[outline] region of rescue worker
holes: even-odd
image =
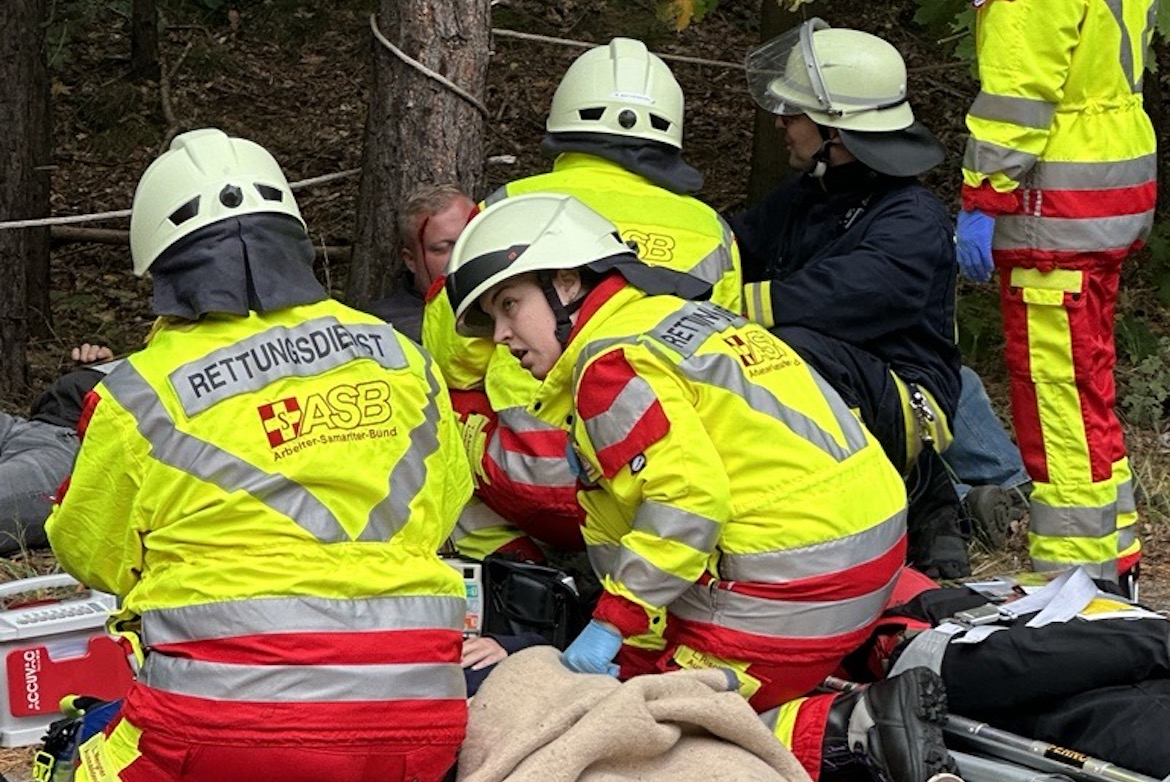
[[[737,678],[739,690],[758,711],[784,706],[777,733],[815,776],[824,754],[839,762],[854,750],[845,737],[878,725],[867,756],[889,780],[924,780],[951,765],[940,735],[946,699],[939,679],[923,672],[892,680],[857,713],[857,699],[846,699],[842,720],[829,720],[834,696],[803,699],[866,637],[892,590],[905,558],[905,488],[875,439],[816,371],[766,329],[716,305],[656,294],[673,286],[670,273],[648,267],[621,241],[616,226],[571,196],[527,193],[490,206],[468,225],[454,249],[445,284],[463,333],[493,336],[541,383],[528,413],[570,429],[569,461],[582,482],[583,536],[604,590],[590,622],[563,654],[565,665],[579,672],[628,676],[683,668],[721,667]],[[854,731],[826,732],[826,723],[846,728],[856,712]],[[646,636],[662,639],[659,645],[629,643]]]
[[[987,2],[976,10],[976,43],[981,89],[966,118],[970,134],[963,165],[962,207],[956,232],[960,258],[969,277],[989,279],[993,262],[998,271],[1015,432],[1034,487],[1030,500],[1029,545],[1033,568],[1044,572],[1083,564],[1095,578],[1120,579],[1129,591],[1135,591],[1140,549],[1132,475],[1115,406],[1114,314],[1122,262],[1143,244],[1153,222],[1157,187],[1155,133],[1143,107],[1142,78],[1157,5],[1153,0],[1078,0],[1053,4]]]
[[[402,274],[394,291],[370,305],[368,311],[391,323],[396,330],[415,341],[421,343],[422,318],[426,294],[442,275],[455,242],[476,205],[458,186],[450,184],[424,185],[410,195],[398,213],[398,228],[401,241]]]
[[[702,187],[702,175],[682,159],[684,95],[669,67],[639,40],[617,38],[580,55],[567,69],[553,96],[541,150],[556,158],[551,172],[511,182],[486,198],[485,205],[522,193],[548,191],[572,194],[617,224],[623,240],[634,244],[645,263],[689,273],[700,282],[689,295],[708,296],[716,303],[739,312],[741,292],[738,251],[729,227],[715,211],[690,195]],[[428,304],[424,321],[424,344],[442,367],[464,420],[464,433],[481,498],[512,524],[507,526],[485,514],[479,527],[462,518],[455,539],[462,553],[481,558],[494,551],[540,561],[540,554],[522,531],[557,549],[581,549],[575,478],[565,470],[562,458],[567,437],[559,426],[550,427],[524,414],[536,391],[533,380],[503,347],[493,351],[489,340],[463,340],[456,335],[449,303],[441,294]]]
[[[915,117],[907,98],[906,69],[900,53],[888,42],[862,31],[834,28],[815,18],[750,52],[746,60],[749,88],[756,103],[773,113],[786,138],[791,166],[803,173],[782,183],[757,206],[730,219],[743,254],[747,317],[769,328],[812,364],[859,414],[910,484],[910,562],[934,577],[960,577],[970,572],[959,501],[939,455],[949,442],[960,389],[960,357],[953,337],[956,273],[952,222],[944,205],[916,177],[944,160],[944,148]]]
[[[97,386],[82,417],[83,441],[67,492],[48,523],[48,538],[63,570],[122,601],[114,625],[145,657],[118,718],[82,748],[78,779],[165,780],[439,780],[452,764],[465,731],[466,705],[460,655],[466,603],[461,576],[436,556],[472,486],[443,381],[421,349],[375,318],[331,301],[312,273],[313,250],[295,199],[277,162],[261,146],[213,128],[180,134],[140,178],[130,220],[134,273],[154,277],[153,310],[159,317],[143,350],[131,355]]]

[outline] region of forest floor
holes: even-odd
[[[186,3],[214,10],[199,18],[169,17],[161,43],[166,84],[136,84],[129,80],[129,41],[122,3],[61,3],[49,28],[53,105],[53,215],[75,215],[129,208],[137,178],[158,152],[169,131],[212,126],[258,141],[276,155],[291,182],[360,167],[370,59],[375,50],[367,17],[377,4],[370,0],[306,3],[293,0]],[[687,96],[684,156],[707,177],[700,197],[722,213],[744,204],[751,156],[754,111],[739,64],[748,48],[758,43],[758,1],[723,0],[718,11],[678,34],[655,18],[652,0],[495,0],[492,26],[600,44],[617,35],[643,38],[653,51],[728,63],[724,66],[670,62]],[[83,341],[107,343],[120,353],[135,350],[150,327],[149,283],[131,276],[128,247],[74,242],[53,248],[49,337],[35,340],[30,352],[35,390],[69,367],[68,348]],[[833,25],[864,29],[890,39],[907,57],[914,111],[946,144],[948,160],[927,177],[927,183],[954,206],[965,133],[962,116],[978,88],[968,66],[948,60],[949,48],[911,22],[910,3],[871,3],[864,0],[817,2],[810,9]],[[549,168],[537,149],[554,87],[580,48],[496,36],[485,102],[492,114],[485,151],[490,160],[486,192],[507,181]],[[1170,609],[1170,440],[1162,427],[1126,427],[1139,494],[1145,552],[1143,594],[1155,608]],[[1002,365],[996,297],[989,287],[962,283],[960,324],[967,361],[981,371],[999,411],[1006,414],[1006,380]],[[350,244],[359,179],[354,176],[297,191],[297,197],[316,245],[338,248]],[[1122,306],[1144,314],[1152,334],[1170,334],[1166,316],[1139,273],[1127,269]],[[1022,530],[999,552],[978,552],[979,574],[1024,569],[1024,538]],[[44,551],[0,560],[0,581],[52,570],[55,562]],[[318,271],[339,298],[345,286],[345,258],[325,258]],[[28,751],[0,751],[0,773],[27,780]],[[30,400],[21,398],[5,405],[15,413]],[[123,219],[92,226],[126,229]],[[1131,366],[1117,368],[1123,387]]]

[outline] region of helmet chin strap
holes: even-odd
[[[538,275],[541,289],[553,312],[556,319],[555,335],[562,348],[566,347],[573,325],[571,316],[580,309],[584,301],[584,296],[567,304],[563,303],[553,284],[553,277],[548,271],[541,271]]]
[[[838,142],[831,137],[829,130],[825,126],[817,124],[817,127],[822,139],[822,144],[820,148],[811,158],[812,165],[808,172],[811,177],[819,179],[823,177],[826,172],[830,162],[831,147]]]

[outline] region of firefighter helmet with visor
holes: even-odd
[[[874,132],[901,130],[914,123],[914,116],[907,99],[907,79],[904,61],[895,47],[878,37],[859,30],[832,28],[820,18],[815,18],[750,51],[745,60],[749,89],[755,102],[769,112],[781,115],[807,114],[817,124],[841,129]]]

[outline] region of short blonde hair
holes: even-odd
[[[427,184],[415,190],[409,197],[398,213],[398,227],[402,244],[409,249],[413,249],[414,242],[419,239],[417,235],[421,219],[431,217],[441,212],[458,199],[463,198],[472,200],[458,185],[447,183],[440,184]]]

